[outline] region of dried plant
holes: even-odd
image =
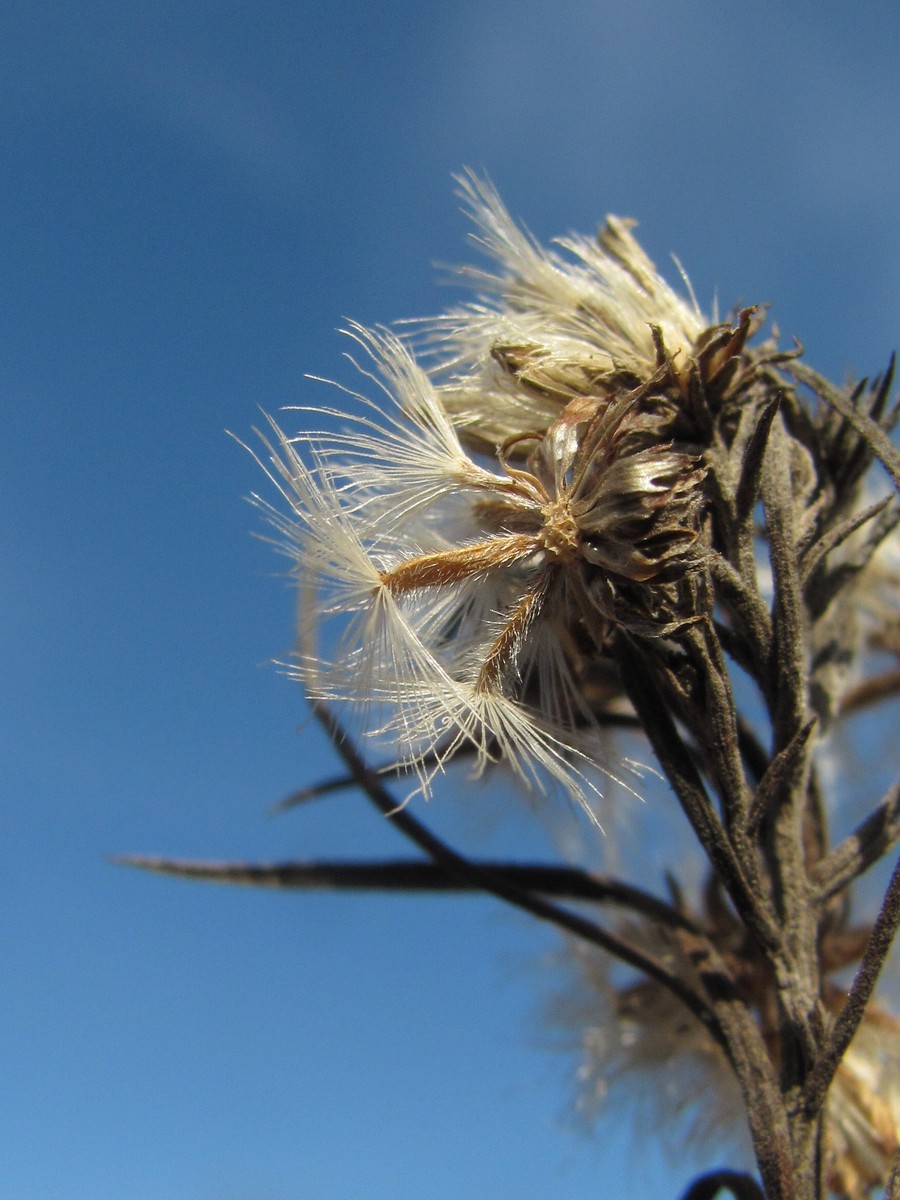
[[[681,1105],[689,1098],[694,1137],[714,1141],[724,1126],[746,1125],[759,1171],[721,1170],[698,1179],[687,1195],[697,1200],[725,1189],[746,1200],[856,1200],[881,1187],[900,1197],[900,1020],[873,993],[900,919],[900,872],[895,865],[880,907],[865,921],[850,916],[853,884],[892,851],[900,835],[900,780],[881,798],[854,795],[855,828],[837,841],[828,831],[839,805],[827,786],[847,722],[889,700],[900,688],[900,600],[897,540],[900,457],[890,438],[900,410],[890,399],[892,368],[875,380],[837,388],[761,333],[762,313],[749,307],[724,322],[709,318],[662,280],[623,220],[609,217],[595,241],[570,235],[548,251],[513,223],[490,185],[466,174],[459,185],[492,266],[459,274],[475,291],[475,301],[395,333],[350,329],[383,400],[301,414],[302,431],[289,436],[273,421],[259,457],[285,503],[265,508],[302,589],[299,646],[291,667],[348,769],[345,777],[299,792],[290,802],[356,785],[424,854],[408,861],[252,866],[127,859],[155,871],[262,886],[484,891],[559,927],[567,936],[566,991],[555,1012],[581,1056],[580,1103],[596,1117],[608,1088],[678,1072]],[[624,725],[646,737],[670,795],[687,817],[707,881],[693,890],[673,859],[660,892],[573,864],[478,861],[449,848],[414,815],[406,800],[452,789],[447,769],[509,769],[540,804],[554,790],[579,801],[565,819],[583,824],[599,846],[599,793],[634,776],[614,732]],[[661,1120],[679,1119],[658,1087]]]

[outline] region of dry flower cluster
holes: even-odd
[[[557,1011],[581,1053],[580,1096],[585,1111],[602,1117],[605,1094],[631,1079],[654,1087],[661,1122],[690,1107],[697,1137],[716,1140],[724,1125],[748,1128],[758,1171],[712,1171],[689,1189],[693,1200],[727,1189],[744,1200],[858,1200],[880,1187],[900,1196],[900,1021],[873,992],[900,918],[900,873],[895,866],[880,908],[868,920],[850,919],[852,887],[900,838],[900,783],[880,797],[854,797],[862,819],[839,841],[828,831],[836,809],[824,782],[845,722],[895,695],[900,685],[900,599],[896,536],[900,458],[889,437],[899,410],[890,400],[891,374],[838,389],[760,333],[762,313],[749,307],[722,323],[662,280],[624,220],[609,217],[595,240],[569,236],[547,250],[514,224],[490,185],[467,174],[460,185],[490,267],[460,272],[476,299],[405,332],[350,330],[383,397],[302,414],[303,431],[288,437],[273,421],[261,460],[286,504],[266,509],[301,586],[300,640],[292,668],[347,766],[348,776],[426,854],[408,862],[251,866],[129,860],[171,873],[269,886],[485,890],[565,931],[573,985]],[[478,773],[500,763],[537,796],[561,790],[596,824],[598,791],[629,768],[609,750],[621,723],[642,731],[702,853],[708,880],[695,899],[672,863],[660,892],[565,863],[484,862],[462,856],[437,838],[402,801],[438,789],[456,759]]]

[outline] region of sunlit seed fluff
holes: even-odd
[[[650,597],[640,616],[660,610],[660,633],[670,626],[668,583],[674,567],[687,574],[696,562],[703,473],[693,456],[652,435],[640,410],[641,389],[603,401],[576,397],[545,432],[523,435],[524,453],[512,466],[508,444],[492,462],[475,460],[463,447],[433,385],[397,338],[353,327],[352,336],[373,360],[364,373],[380,383],[389,401],[384,408],[365,402],[356,416],[318,410],[342,422],[338,431],[285,436],[274,424],[267,469],[292,508],[290,517],[272,516],[307,595],[316,592],[301,614],[302,642],[294,670],[315,697],[352,702],[365,731],[390,742],[392,753],[418,775],[418,789],[428,794],[434,774],[460,749],[469,750],[477,770],[498,759],[538,788],[555,779],[589,808],[587,764],[596,719],[581,686],[615,624],[629,623],[633,588]]]
[[[514,222],[491,185],[469,173],[459,178],[461,193],[478,231],[475,239],[496,265],[495,269],[463,268],[458,278],[476,290],[478,299],[422,324],[422,340],[434,356],[442,403],[466,435],[490,446],[522,433],[549,426],[567,402],[580,395],[602,396],[649,379],[660,365],[660,345],[674,363],[686,371],[693,348],[709,325],[692,298],[684,300],[663,280],[631,232],[633,222],[609,216],[596,241],[574,234],[556,241],[557,250],[545,248]]]

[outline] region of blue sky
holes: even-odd
[[[615,1119],[590,1144],[566,1125],[571,1063],[547,1051],[538,1015],[552,938],[490,902],[264,894],[160,880],[108,865],[112,851],[250,859],[401,853],[403,846],[383,821],[351,795],[274,819],[267,807],[334,766],[294,687],[270,665],[290,647],[293,598],[243,496],[262,485],[255,465],[223,431],[246,435],[263,409],[324,399],[303,373],[347,379],[337,327],[350,316],[368,324],[435,312],[450,298],[431,265],[469,256],[450,174],[466,165],[489,172],[512,210],[540,237],[594,227],[607,211],[639,217],[643,242],[661,267],[677,252],[702,304],[771,301],[782,335],[801,337],[812,363],[831,376],[878,371],[900,339],[900,89],[896,67],[900,12],[895,4],[469,0],[446,5],[352,0],[73,5],[9,0],[0,41],[0,204],[2,457],[0,519],[4,893],[0,1193],[24,1200],[319,1200],[598,1197],[636,1180],[650,1199],[675,1197],[695,1163],[659,1164],[648,1129],[631,1144]],[[537,843],[534,817],[509,798],[469,789],[435,798],[428,813],[452,836],[486,852]]]

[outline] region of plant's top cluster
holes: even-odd
[[[592,734],[616,683],[608,646],[618,630],[661,639],[712,610],[703,570],[712,548],[709,525],[708,451],[720,425],[734,426],[756,368],[744,348],[755,322],[750,309],[734,324],[711,323],[663,281],[622,219],[609,218],[596,242],[572,236],[546,251],[513,223],[490,186],[466,176],[461,188],[496,270],[460,272],[480,293],[476,301],[422,324],[409,341],[355,327],[350,333],[370,356],[388,404],[382,409],[362,399],[358,415],[341,414],[343,430],[286,437],[276,426],[271,471],[292,506],[289,519],[275,517],[305,585],[315,581],[304,619],[321,624],[332,616],[345,624],[342,639],[330,655],[323,639],[299,655],[296,671],[314,697],[355,701],[363,710],[366,730],[389,739],[427,794],[435,771],[461,748],[474,753],[477,767],[500,758],[531,783],[554,778],[585,803],[592,785],[584,772],[597,753]],[[418,365],[410,347],[418,346],[430,369]]]

